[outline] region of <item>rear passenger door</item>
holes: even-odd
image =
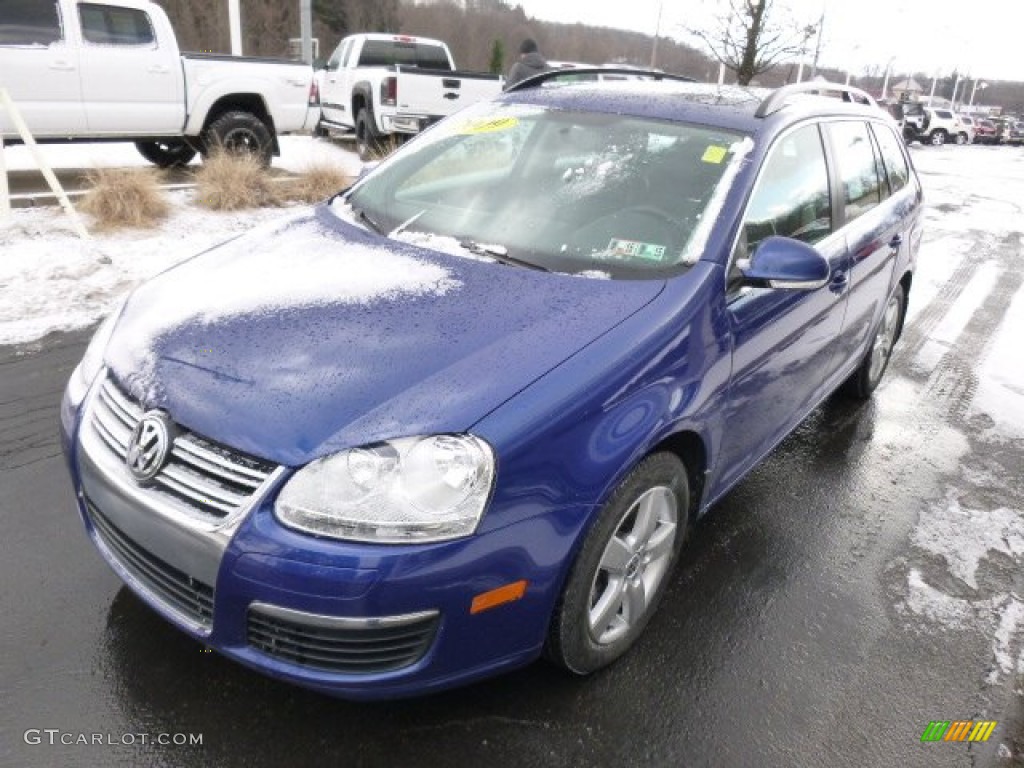
[[[873,131],[868,122],[860,120],[828,122],[825,127],[839,181],[838,199],[846,246],[849,256],[849,296],[842,336],[838,346],[840,363],[850,367],[863,356],[886,302],[892,283],[895,263],[908,233],[903,230],[908,219],[899,203],[901,185],[906,186],[910,171],[895,135],[887,126],[878,124]],[[883,141],[892,171],[891,183],[875,135]]]

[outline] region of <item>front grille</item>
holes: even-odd
[[[175,568],[140,546],[108,520],[91,502],[87,501],[87,507],[90,519],[100,538],[121,565],[133,574],[153,593],[170,607],[195,623],[208,629],[212,627],[213,613],[213,588]]]
[[[394,671],[414,664],[425,655],[436,633],[439,618],[436,613],[419,614],[412,617],[382,620],[379,625],[371,620],[349,620],[349,626],[329,626],[331,619],[289,611],[291,618],[284,618],[284,611],[271,606],[264,608],[254,605],[248,611],[247,632],[249,644],[270,656],[305,667],[347,674],[367,674]],[[347,620],[337,619],[341,625]]]
[[[240,510],[276,469],[275,465],[242,453],[189,432],[183,432],[175,438],[167,463],[154,478],[152,490],[172,499],[187,512],[203,519],[223,519]],[[109,450],[119,459],[125,460],[133,430],[144,414],[143,409],[126,395],[109,378],[104,381],[94,402],[91,423],[97,434]]]

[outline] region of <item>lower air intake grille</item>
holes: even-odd
[[[291,611],[257,603],[249,609],[247,627],[248,641],[250,645],[271,656],[300,666],[348,674],[370,674],[397,670],[414,664],[425,655],[436,634],[439,615],[435,612],[373,620],[339,619]]]
[[[137,544],[109,521],[91,502],[87,502],[89,516],[100,538],[122,566],[143,582],[148,589],[174,611],[183,615],[191,621],[208,629],[212,627],[213,613],[213,588],[168,564]]]

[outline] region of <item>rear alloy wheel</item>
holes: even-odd
[[[898,338],[905,308],[905,295],[901,285],[897,285],[887,303],[869,350],[857,371],[844,383],[843,389],[846,394],[857,399],[868,399],[880,382],[887,368],[895,342]]]
[[[942,130],[935,130],[930,134],[929,139],[931,146],[940,146],[944,144],[946,140],[946,133]]]
[[[204,134],[205,153],[221,150],[232,154],[249,154],[258,160],[264,168],[271,164],[273,153],[273,137],[270,130],[262,120],[252,113],[241,111],[231,111],[220,116],[209,125]]]
[[[577,674],[587,674],[609,665],[631,647],[643,631],[659,603],[689,530],[689,489],[685,465],[673,454],[658,452],[640,462],[615,491],[585,539],[554,614],[545,651],[547,658]]]
[[[167,140],[141,141],[135,143],[136,148],[146,160],[163,169],[181,167],[187,165],[197,154],[196,150],[182,139],[165,139]]]

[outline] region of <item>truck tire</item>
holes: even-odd
[[[163,169],[183,167],[191,161],[197,153],[195,149],[182,139],[166,139],[168,140],[140,141],[135,143],[136,148],[146,160]]]
[[[355,126],[357,155],[364,162],[380,159],[383,148],[367,109],[361,108],[357,116]]]
[[[266,124],[254,114],[242,111],[231,111],[225,113],[209,124],[203,135],[205,151],[204,156],[219,149],[232,153],[248,153],[257,159],[263,167],[269,167],[273,153],[273,136]]]

